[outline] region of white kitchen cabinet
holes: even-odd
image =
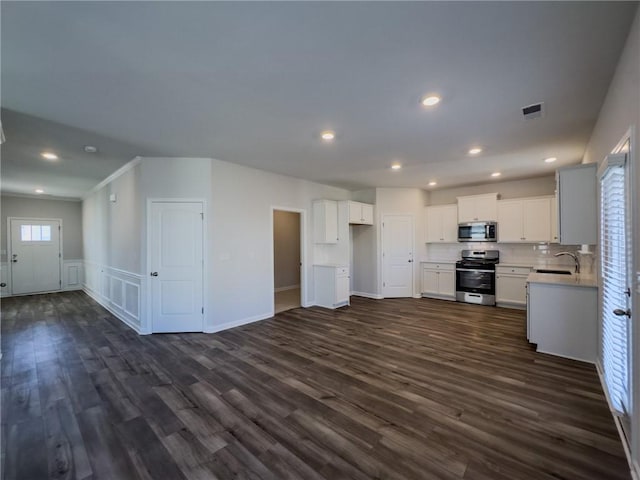
[[[373,205],[354,201],[348,201],[349,209],[349,223],[354,224],[373,225],[374,216]]]
[[[552,201],[550,197],[542,198],[529,198],[498,201],[498,236],[499,242],[547,242],[551,241],[551,215]]]
[[[344,265],[314,265],[315,303],[319,306],[333,309],[350,304],[350,284],[349,267]]]
[[[597,351],[597,288],[565,284],[539,283],[529,281],[528,286],[528,308],[527,312],[528,328],[528,338],[531,343],[537,344],[537,351],[574,359],[595,363]]]
[[[497,221],[497,193],[488,193],[490,194],[473,195],[471,196],[457,197],[458,205],[458,222],[462,223],[466,222],[481,221]]]
[[[331,200],[315,200],[313,203],[313,226],[314,242],[317,244],[334,244],[338,242],[338,202]]]
[[[455,263],[422,262],[422,295],[426,297],[431,297],[451,300],[455,300]]]
[[[565,245],[598,244],[597,231],[597,221],[598,215],[596,177],[596,163],[559,168],[556,172],[558,204],[559,243]]]
[[[425,208],[426,224],[426,243],[453,243],[457,242],[457,204],[447,205],[429,206]]]
[[[558,197],[554,196],[551,200],[551,243],[559,243],[558,226]]]
[[[520,267],[496,266],[496,302],[498,306],[502,306],[520,308],[526,308],[526,289],[527,277],[531,271],[531,267]]]

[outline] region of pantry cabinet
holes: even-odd
[[[551,216],[552,200],[549,196],[542,198],[530,198],[498,201],[498,238],[499,242],[508,242],[512,243],[523,242],[547,242],[551,241]]]
[[[352,224],[373,225],[374,221],[374,209],[373,205],[354,201],[348,201],[349,211],[349,223]]]
[[[455,300],[455,263],[450,263],[422,262],[422,285],[421,292],[424,297],[431,297],[451,300]]]
[[[452,204],[448,205],[429,206],[425,208],[426,226],[426,243],[453,243],[457,242],[457,205]]]
[[[313,230],[314,242],[317,244],[334,244],[338,242],[338,201],[324,200],[315,200],[313,203]]]
[[[471,196],[457,197],[458,217],[458,222],[462,223],[478,221],[497,221],[497,193],[488,193],[490,194],[473,195]]]

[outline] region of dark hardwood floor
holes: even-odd
[[[627,463],[593,365],[535,353],[525,340],[525,312],[423,299],[372,300],[352,297],[352,306],[334,312],[318,308],[290,310],[268,320],[217,334],[181,334],[138,336],[81,292],[3,299],[2,304],[2,461],[4,479],[332,479],[468,479],[487,480],[630,479]]]

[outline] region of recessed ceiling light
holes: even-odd
[[[328,131],[323,131],[321,134],[321,139],[328,142],[333,141],[335,138],[335,132],[330,130],[326,130]]]
[[[501,172],[495,172],[490,175],[493,177],[497,177],[501,176]]]
[[[468,152],[469,155],[477,155],[481,153],[482,152],[482,148],[478,147],[472,147]]]
[[[84,148],[83,148],[86,153],[95,153],[98,151],[97,147],[96,147],[92,145],[85,145]]]
[[[433,106],[437,104],[441,101],[440,97],[436,95],[430,95],[423,97],[421,101],[421,104],[428,107]]]
[[[54,153],[44,151],[46,152],[42,152],[41,155],[42,157],[48,160],[57,160],[58,158],[58,156]]]
[[[35,193],[40,194],[44,193],[44,190],[42,189],[35,189]]]
[[[398,170],[402,168],[402,165],[400,163],[396,162],[392,164],[391,167],[392,170]]]
[[[544,161],[546,163],[552,163],[556,161],[558,159],[555,157],[547,157],[549,158],[545,158]]]
[[[435,181],[431,181],[427,184],[430,186],[436,186],[437,184],[437,182]]]

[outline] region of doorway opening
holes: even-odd
[[[11,280],[11,294],[16,295],[22,295],[62,290],[62,220],[58,219],[26,218],[9,217],[8,221],[9,225],[9,257]]]
[[[300,212],[277,209],[273,209],[273,256],[274,262],[273,266],[274,278],[274,313],[277,313],[300,307],[302,303],[302,284],[301,277],[302,255],[302,244],[301,240],[302,216]]]

